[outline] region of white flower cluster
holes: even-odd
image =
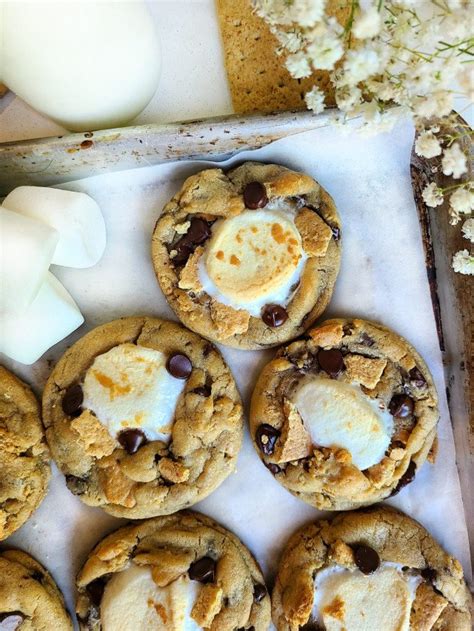
[[[448,137],[431,119],[448,118],[452,112],[455,90],[474,102],[474,72],[471,66],[474,43],[472,0],[349,0],[339,5],[338,20],[330,13],[330,3],[325,0],[252,0],[256,12],[267,21],[280,44],[279,54],[285,53],[287,69],[294,78],[309,78],[315,70],[329,71],[336,103],[344,117],[360,116],[365,120],[364,127],[378,131],[390,129],[403,116],[410,114],[419,132],[415,147],[416,154],[429,159],[439,157],[443,174],[458,180],[468,172],[468,161],[459,138]],[[446,188],[454,191],[449,196],[451,223],[458,223],[461,214],[469,214],[474,208],[474,193],[470,181]],[[446,191],[431,183],[424,189],[423,198],[427,206],[436,207],[443,203]],[[306,96],[307,107],[317,113],[324,111],[325,95],[316,85]],[[465,257],[458,253],[455,260],[458,268],[466,269]]]

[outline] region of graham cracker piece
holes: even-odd
[[[304,425],[301,417],[297,409],[289,400],[285,399],[283,405],[283,410],[287,420],[282,430],[281,436],[279,440],[274,459],[275,463],[283,463],[288,462],[306,457],[310,455],[312,451],[312,445],[311,438]]]
[[[203,586],[193,607],[191,614],[191,618],[201,627],[206,629],[211,627],[213,620],[222,607],[223,593],[222,588],[212,584],[208,584]]]
[[[344,360],[349,380],[357,381],[357,382],[370,389],[375,388],[382,375],[387,363],[387,359],[369,358],[356,354],[352,355],[347,355]]]
[[[109,456],[114,450],[116,446],[116,441],[110,435],[106,427],[88,410],[84,410],[80,416],[71,421],[71,428],[79,434],[81,443],[86,453],[91,456],[98,458]]]
[[[1,83],[0,84],[0,98],[1,98],[6,95],[9,90],[8,87]]]
[[[417,587],[416,594],[412,607],[410,619],[410,628],[414,631],[430,631],[449,602],[441,595],[435,592],[432,586],[423,582]]]
[[[307,208],[303,208],[297,215],[295,219],[295,224],[302,237],[303,247],[305,251],[309,256],[316,257],[321,257],[325,255],[332,237],[332,232],[330,227],[313,211]]]
[[[156,551],[139,553],[134,557],[134,561],[138,566],[151,566],[152,576],[155,583],[160,587],[165,587],[185,573],[194,559],[194,555],[192,551],[187,551],[163,548]]]
[[[280,56],[275,53],[279,43],[264,20],[254,13],[251,0],[216,0],[227,73],[235,113],[266,112],[281,110],[306,109],[304,95],[315,85],[325,92],[327,107],[335,104],[333,87],[330,82],[328,71],[315,71],[310,77],[303,79],[293,79],[285,66],[285,54]],[[329,3],[332,14],[344,25],[349,14],[349,5],[341,0],[333,0]]]

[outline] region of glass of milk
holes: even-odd
[[[149,102],[156,90],[159,80],[161,56],[155,25],[146,5],[141,0],[116,2],[108,1],[74,0],[26,2],[22,0],[0,1],[0,81],[32,107],[71,130],[84,131],[119,126],[135,117]]]

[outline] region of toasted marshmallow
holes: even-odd
[[[166,442],[170,439],[175,410],[178,399],[183,390],[185,382],[170,375],[166,368],[167,357],[161,352],[129,343],[125,343],[112,348],[107,352],[96,357],[93,363],[86,373],[83,386],[84,396],[84,407],[91,410],[114,438],[122,431],[129,429],[141,429],[149,441],[158,440]]]
[[[409,631],[411,607],[416,594],[416,589],[422,579],[418,576],[409,575],[402,572],[400,565],[393,563],[382,563],[379,569],[371,575],[365,575],[359,570],[351,570],[338,566],[332,566],[321,571],[316,576],[312,618],[322,624],[327,631],[373,631],[378,628],[387,631]]]
[[[295,391],[291,399],[301,416],[314,445],[326,447],[342,447],[351,453],[353,463],[362,471],[381,461],[389,445],[393,431],[393,419],[391,415],[379,401],[370,399],[358,387],[338,381],[316,377],[303,380]]]
[[[199,583],[183,576],[171,583],[165,587],[158,587],[153,580],[150,568],[132,565],[126,570],[116,573],[106,584],[100,607],[101,627],[103,631],[148,631],[152,629],[156,631],[201,631],[190,615],[200,587]]]
[[[216,222],[212,229],[212,236],[200,261],[199,270],[200,282],[207,293],[220,302],[236,309],[245,309],[253,316],[260,317],[263,306],[270,303],[281,304],[287,303],[292,293],[292,288],[299,280],[306,258],[302,245],[301,237],[294,223],[292,213],[282,210],[245,211],[236,217]]]

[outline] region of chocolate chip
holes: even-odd
[[[211,392],[211,387],[207,385],[202,385],[204,386],[199,386],[195,388],[192,392],[198,395],[206,398],[210,396]]]
[[[200,559],[192,563],[188,571],[189,578],[192,580],[195,580],[205,584],[208,583],[213,583],[215,580],[216,566],[216,562],[211,557],[205,556]]]
[[[288,314],[286,310],[279,305],[271,304],[264,307],[262,313],[262,319],[265,324],[270,327],[276,328],[284,324],[288,318]]]
[[[0,631],[15,631],[20,628],[20,626],[25,619],[25,616],[20,612],[15,611],[13,612],[0,613]]]
[[[67,475],[65,476],[67,488],[74,494],[79,496],[84,494],[87,489],[88,483],[87,479],[80,478],[72,475]]]
[[[412,482],[415,476],[417,467],[415,461],[411,460],[406,471],[404,473],[400,478],[398,483],[390,495],[391,497],[399,493],[400,490],[407,485]]]
[[[257,604],[258,603],[264,599],[267,594],[267,590],[264,584],[255,584],[253,594],[254,600]]]
[[[137,429],[129,429],[123,431],[118,434],[117,439],[121,445],[129,454],[133,454],[137,452],[147,441],[145,434],[141,430]]]
[[[38,582],[42,582],[44,578],[44,576],[40,571],[34,570],[30,577],[30,578]]]
[[[194,249],[192,245],[187,241],[184,235],[173,247],[173,248],[177,253],[173,259],[172,258],[173,263],[180,265],[185,264],[192,253]]]
[[[343,332],[344,336],[348,336],[352,335],[353,331],[353,327],[352,322],[351,324],[347,324],[343,325]]]
[[[343,356],[341,351],[337,349],[327,349],[329,350],[320,349],[318,352],[317,357],[320,367],[327,373],[332,377],[337,377],[343,369],[344,365]]]
[[[431,583],[435,581],[437,577],[437,571],[432,568],[428,567],[421,570],[420,575],[421,573],[422,578]]]
[[[262,424],[257,428],[256,435],[256,441],[261,451],[266,455],[271,455],[274,450],[276,442],[280,435],[280,431],[268,424]]]
[[[254,181],[247,184],[244,189],[243,194],[245,206],[250,209],[256,209],[265,207],[269,201],[267,195],[266,190],[264,185],[258,182]]]
[[[371,347],[375,344],[375,340],[371,337],[365,332],[363,332],[360,337],[360,343],[367,347]]]
[[[105,587],[105,579],[99,578],[93,581],[86,586],[86,589],[90,599],[95,606],[98,607],[100,606]]]
[[[299,631],[322,631],[322,629],[319,625],[318,623],[311,621],[299,627]]]
[[[191,220],[189,229],[186,235],[188,241],[194,245],[199,245],[203,243],[210,237],[211,233],[211,229],[209,223],[204,220],[196,217]]]
[[[169,373],[174,377],[180,379],[187,379],[191,375],[192,369],[192,364],[189,358],[185,355],[181,353],[175,353],[169,357],[167,362],[166,367]]]
[[[177,253],[173,260],[174,263],[180,264],[184,264],[197,246],[205,242],[211,236],[211,231],[209,223],[202,219],[195,217],[190,221],[190,225],[187,233],[182,236],[172,247]]]
[[[418,388],[422,388],[427,385],[426,384],[426,380],[425,378],[419,369],[415,366],[409,371],[409,375],[410,381],[413,385],[414,386]]]
[[[266,468],[274,475],[282,471],[281,467],[274,463],[265,463]]]
[[[355,547],[354,552],[354,556],[355,562],[361,572],[365,574],[370,574],[376,571],[380,564],[380,559],[378,553],[372,548],[368,546],[362,544]]]
[[[65,414],[72,417],[80,415],[81,411],[81,407],[83,402],[84,397],[82,387],[78,384],[73,384],[67,388],[62,400],[62,408]]]
[[[405,394],[398,394],[393,396],[389,404],[389,410],[392,415],[396,418],[406,418],[413,414],[414,408],[414,402],[412,398]]]

